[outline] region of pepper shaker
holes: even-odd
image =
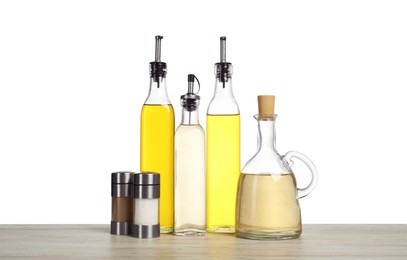
[[[124,172],[116,172],[112,173],[111,178],[111,186],[112,208],[111,234],[122,235],[130,235],[132,230],[133,214],[133,194],[132,190],[133,178],[134,173],[132,172],[122,171]]]

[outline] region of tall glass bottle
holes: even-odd
[[[142,108],[141,114],[140,149],[140,162],[141,172],[156,172],[160,174],[161,181],[160,190],[160,233],[171,233],[173,230],[173,200],[174,142],[174,115],[173,108],[167,94],[166,83],[167,64],[161,61],[161,42],[162,36],[156,36],[155,57],[155,61],[150,63],[150,87],[148,96]]]
[[[207,113],[207,232],[224,232],[233,233],[235,230],[235,208],[237,185],[240,172],[240,113],[238,105],[233,95],[232,88],[232,64],[226,61],[226,37],[220,37],[220,62],[215,64],[215,70],[216,80],[215,93],[209,105]]]
[[[194,82],[195,76],[191,73],[188,77],[188,93],[181,96],[182,116],[182,121],[175,134],[174,171],[174,205],[175,209],[174,220],[174,235],[205,235],[206,214],[205,207],[206,182],[205,165],[205,133],[198,120],[198,110],[200,98],[194,91]]]

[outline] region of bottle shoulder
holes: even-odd
[[[145,100],[144,105],[172,105],[172,104],[168,97],[164,99],[160,98],[158,98],[152,97],[154,98],[149,97]]]
[[[167,90],[166,77],[160,77],[157,79],[152,78],[154,77],[150,77],[150,85],[147,97],[144,103],[144,104],[153,105],[159,105],[163,104],[167,105],[171,104],[170,100],[168,96]]]
[[[141,111],[142,117],[144,114],[153,113],[162,114],[166,114],[174,116],[174,110],[172,105],[170,104],[144,104],[142,107]]]
[[[176,135],[185,134],[199,136],[205,136],[205,132],[201,125],[200,124],[190,125],[185,125],[181,124],[177,127],[176,134]]]

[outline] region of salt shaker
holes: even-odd
[[[143,172],[145,173],[135,174],[134,177],[134,208],[133,231],[133,237],[140,238],[154,238],[160,236],[159,211],[160,183],[160,176],[158,173],[150,172]]]

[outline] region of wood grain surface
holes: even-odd
[[[299,239],[283,241],[262,241],[239,239],[230,234],[208,234],[203,237],[182,237],[170,235],[163,235],[159,238],[153,239],[137,239],[125,236],[109,235],[109,225],[0,225],[0,259],[134,259],[241,259],[382,259],[407,259],[407,225],[304,225],[303,233]]]

